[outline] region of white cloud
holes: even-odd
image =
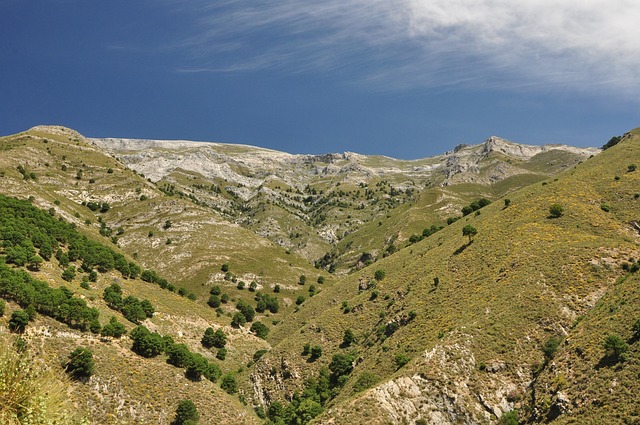
[[[475,87],[564,86],[572,89],[629,91],[640,85],[640,2],[633,0],[326,0],[322,1],[292,0],[247,1],[231,0],[215,3],[193,0],[189,5],[197,10],[198,20],[194,35],[180,44],[191,53],[193,67],[184,70],[233,71],[263,69],[277,69],[289,72],[343,72],[358,81],[374,81],[389,87],[466,85]]]

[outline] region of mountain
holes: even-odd
[[[354,154],[294,155],[246,146],[211,143],[90,139],[64,127],[42,126],[0,139],[0,238],[0,292],[7,301],[0,328],[4,348],[0,359],[10,359],[17,343],[25,361],[45,366],[42,377],[29,375],[20,382],[33,383],[40,404],[67,410],[67,423],[170,423],[180,400],[192,399],[203,423],[517,423],[634,423],[640,416],[635,399],[640,363],[640,316],[638,284],[640,224],[637,214],[640,149],[640,130],[627,133],[604,151],[555,145],[525,146],[494,137],[477,146],[460,146],[441,156],[411,161]],[[62,366],[76,347],[91,349],[96,365],[91,378],[69,379]],[[99,319],[90,323],[70,320],[68,310],[52,308],[20,285],[32,285]],[[149,357],[140,354],[138,324],[163,336],[163,353]],[[151,315],[133,322],[123,298],[146,300],[155,308]],[[32,313],[20,340],[8,331],[12,315],[23,309]],[[224,350],[200,343],[207,328],[220,331],[227,337]],[[128,331],[122,338],[99,335],[114,316]],[[42,380],[68,393],[67,402],[43,397]],[[209,379],[192,377],[199,359],[204,359]],[[115,283],[122,289],[123,299],[115,302],[108,293]],[[23,221],[36,216],[39,228]],[[237,321],[254,315],[245,325]]]
[[[473,146],[459,146],[453,151],[435,157],[408,161],[379,156],[368,156],[351,153],[316,155],[296,155],[248,146],[197,142],[118,139],[90,139],[94,145],[109,152],[129,167],[163,187],[168,187],[221,212],[228,219],[312,261],[316,261],[327,255],[322,265],[328,269],[337,270],[354,269],[362,253],[370,253],[377,259],[391,245],[406,244],[411,236],[434,224],[440,225],[479,195],[494,199],[517,187],[547,178],[597,153],[599,149],[580,149],[562,145],[531,146],[512,143],[492,136],[482,144]],[[381,228],[362,232],[358,230],[382,222]],[[394,221],[391,217],[414,216],[411,220]]]

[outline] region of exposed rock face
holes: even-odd
[[[504,160],[528,161],[537,155],[554,151],[571,153],[576,156],[576,162],[600,151],[595,148],[578,148],[562,145],[531,146],[514,143],[493,136],[480,145],[460,145],[451,153],[419,160],[397,160],[392,158],[367,156],[349,152],[320,155],[296,155],[250,146],[203,142],[124,139],[89,139],[95,144],[117,156],[129,166],[154,181],[158,181],[177,169],[200,173],[206,177],[223,179],[229,182],[240,183],[251,188],[257,188],[271,177],[278,177],[294,187],[301,187],[312,182],[315,175],[346,174],[353,178],[405,174],[410,177],[423,179],[444,175],[443,185],[464,182],[492,183],[513,175],[531,172],[518,165],[508,165]],[[492,154],[505,157],[491,159]]]
[[[358,410],[358,406],[366,406],[376,412],[377,417],[369,423],[373,424],[400,423],[408,418],[414,421],[421,419],[430,424],[446,425],[488,423],[496,420],[505,412],[514,408],[513,402],[508,396],[519,390],[524,391],[528,383],[528,375],[524,373],[522,379],[509,376],[503,369],[490,372],[479,372],[476,364],[476,360],[470,347],[468,335],[457,335],[454,342],[436,346],[431,350],[426,351],[413,365],[414,374],[409,376],[400,376],[369,390],[348,405],[349,409]],[[339,410],[346,408],[342,406],[331,411],[332,423],[341,424],[353,423],[352,412]]]

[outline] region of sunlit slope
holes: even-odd
[[[0,164],[2,193],[23,198],[34,196],[34,204],[45,209],[51,208],[70,221],[76,223],[79,229],[137,258],[143,267],[155,270],[175,285],[194,293],[202,304],[208,300],[210,286],[217,283],[233,294],[238,281],[244,281],[246,289],[254,280],[260,289],[270,290],[278,283],[290,300],[299,289],[296,285],[301,274],[316,278],[323,271],[318,271],[304,259],[241,227],[228,221],[214,210],[198,205],[188,198],[168,195],[103,151],[87,143],[80,134],[62,127],[37,127],[29,131],[0,139]],[[108,212],[93,211],[82,204],[89,202],[109,205]],[[26,178],[16,169],[20,165],[29,176],[32,172],[36,179]],[[228,263],[230,274],[226,279],[220,267]],[[254,297],[245,290],[236,292],[249,299]],[[107,227],[101,236],[100,227]]]
[[[526,412],[526,394],[534,371],[543,361],[542,345],[550,338],[568,333],[579,316],[586,315],[622,274],[621,263],[638,256],[637,232],[630,223],[637,211],[638,172],[628,172],[628,165],[640,162],[640,139],[635,132],[622,143],[590,159],[562,175],[509,194],[509,207],[501,199],[418,243],[384,259],[304,303],[287,325],[290,333],[298,335],[284,341],[258,363],[251,379],[260,384],[261,398],[280,397],[274,386],[302,389],[306,378],[316,375],[321,365],[328,365],[333,353],[355,351],[355,365],[348,381],[318,423],[353,423],[365,419],[372,423],[422,420],[449,423],[494,421],[506,411],[518,408]],[[355,395],[352,387],[364,373],[373,373],[379,385]],[[322,346],[323,356],[312,362],[299,354],[305,343]],[[345,329],[353,329],[358,343],[341,349]],[[563,207],[563,216],[550,217],[550,207],[555,204]],[[467,224],[478,230],[471,240],[462,234]],[[380,282],[373,278],[377,269],[386,273]],[[400,368],[403,354],[411,360]]]

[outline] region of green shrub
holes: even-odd
[[[557,218],[561,217],[564,213],[564,208],[559,204],[552,204],[549,208],[549,216],[552,218]]]
[[[13,312],[11,317],[9,321],[9,329],[13,332],[19,333],[23,333],[29,321],[29,315],[26,311],[22,310],[17,310]]]
[[[91,351],[82,347],[77,347],[68,357],[68,361],[65,366],[66,372],[77,378],[90,377],[93,373],[95,368],[95,364],[93,359],[93,355]]]
[[[627,360],[627,354],[629,347],[627,343],[619,336],[615,334],[611,334],[606,337],[603,345],[605,352],[606,357],[616,362],[623,361]]]
[[[196,407],[194,403],[190,399],[180,401],[176,410],[176,414],[172,425],[183,425],[186,423],[190,422],[194,423],[198,421],[200,417]]]
[[[237,392],[238,388],[237,382],[234,375],[232,374],[227,374],[223,376],[221,381],[220,386],[223,390],[229,394],[234,394]]]

